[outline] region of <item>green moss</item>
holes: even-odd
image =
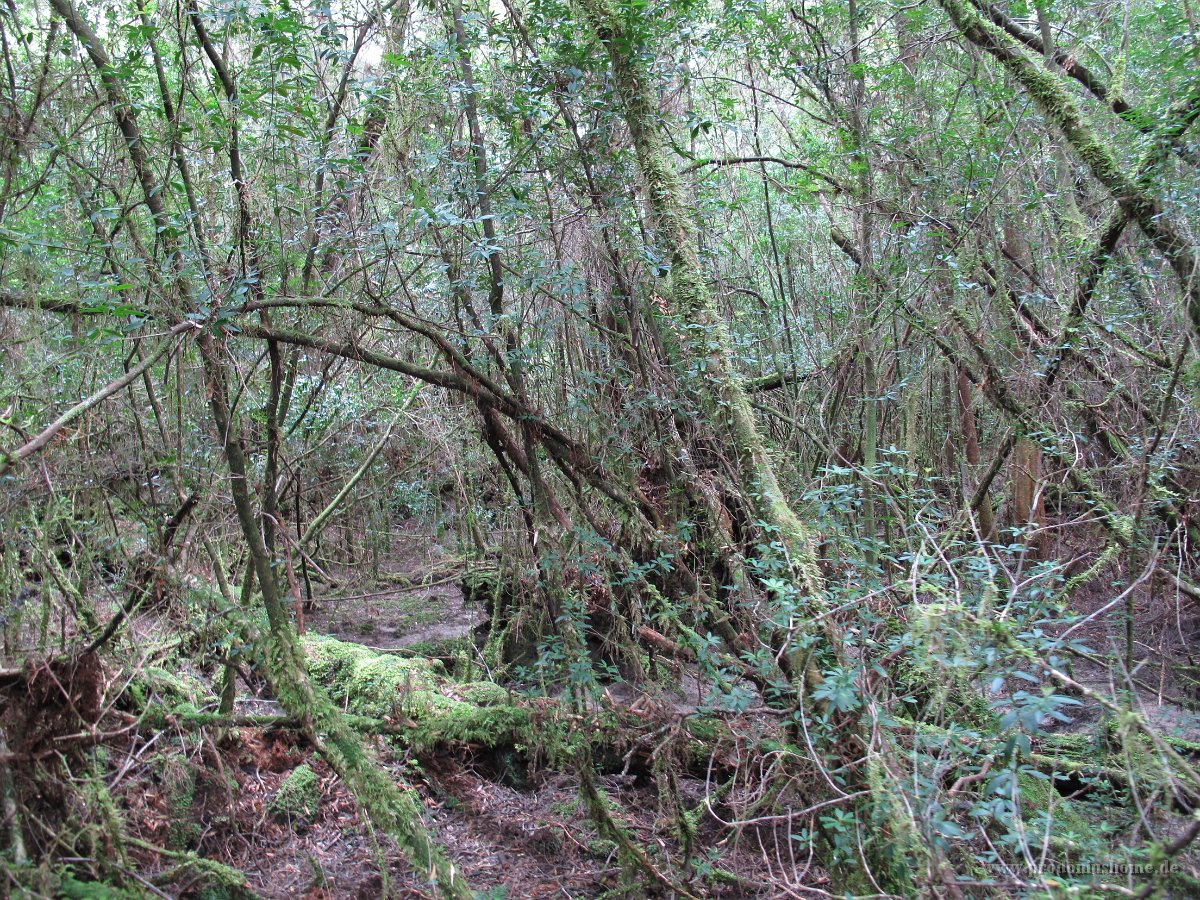
[[[485,747],[517,742],[528,736],[529,718],[527,710],[508,706],[480,707],[467,703],[451,701],[439,696],[443,702],[427,708],[427,712],[408,738],[408,742],[417,750],[428,750],[440,745],[451,744],[469,744]]]
[[[885,879],[884,886],[897,894],[912,895],[917,889],[913,874],[928,869],[931,861],[929,852],[921,840],[907,804],[890,790],[889,775],[876,755],[867,759],[867,783],[871,791],[868,813],[872,824],[870,840],[876,844],[875,852],[879,859],[887,861],[889,865],[877,873]],[[869,886],[864,885],[864,893],[869,891]]]
[[[195,815],[196,771],[180,756],[173,754],[162,754],[151,761],[160,784],[169,814],[168,834],[166,843],[168,848],[174,850],[192,850],[200,839],[201,829]]]
[[[415,643],[404,648],[408,653],[417,656],[438,660],[451,669],[452,676],[461,680],[469,680],[479,675],[476,651],[470,637],[457,637],[456,638],[434,639]]]
[[[201,900],[252,900],[257,896],[248,887],[244,873],[227,865],[189,853],[175,854],[177,865],[155,877],[155,881],[160,884],[186,883],[191,886],[187,896],[193,896]]]
[[[456,690],[466,700],[481,706],[498,706],[508,704],[510,699],[508,690],[501,686],[490,682],[472,682],[456,686]]]
[[[460,586],[466,602],[479,602],[491,611],[499,602],[504,592],[504,586],[498,571],[493,568],[473,567],[466,570],[461,579]]]
[[[1164,743],[1168,745],[1176,751],[1183,754],[1200,755],[1200,742],[1189,740],[1175,736],[1165,734],[1160,736]]]
[[[1078,849],[1081,841],[1096,831],[1084,818],[1075,804],[1060,797],[1050,777],[1026,771],[1018,773],[1017,780],[1023,810],[1027,821],[1041,814],[1052,818],[1056,849],[1060,852]]]
[[[457,658],[465,648],[469,650],[470,644],[468,639],[464,637],[434,639],[413,643],[405,648],[408,652],[416,656],[441,659]]]
[[[82,834],[87,846],[87,853],[93,858],[124,865],[128,865],[123,840],[125,824],[119,810],[110,793],[105,776],[106,771],[98,758],[94,763],[95,768],[92,775],[84,781],[79,796],[84,801],[86,810],[84,817],[85,826]]]
[[[311,819],[319,810],[320,798],[317,776],[309,766],[301,765],[291,772],[280,786],[270,804],[270,810],[276,817],[290,821]]]
[[[713,742],[726,731],[718,720],[705,718],[697,716],[689,716],[685,721],[688,732],[697,739],[704,742]]]
[[[511,706],[507,690],[490,682],[455,683],[447,679],[441,662],[417,658],[402,658],[326,637],[311,635],[303,639],[313,679],[325,684],[333,700],[357,715],[411,723],[412,728],[397,737],[420,752],[442,745],[462,743],[486,747],[518,742],[528,736],[529,714],[524,708]]]
[[[162,668],[149,667],[139,671],[129,682],[122,697],[122,707],[138,715],[150,707],[172,707],[195,703],[201,698],[207,697],[210,692],[200,679],[185,672],[172,672]]]
[[[1130,722],[1122,722],[1121,717],[1107,717],[1095,730],[1073,734],[1056,734],[1042,740],[1048,757],[1068,767],[1073,762],[1077,763],[1082,771],[1110,777],[1116,784],[1122,785],[1129,781],[1156,784],[1171,776],[1165,768],[1162,755],[1149,738],[1135,732]],[[1160,734],[1159,739],[1176,752],[1186,754],[1200,752],[1200,744]]]
[[[319,635],[306,635],[303,640],[311,677],[326,686],[332,699],[355,714],[379,718],[394,716],[403,703],[401,694],[416,690],[431,690],[435,685],[435,677],[445,672],[440,662],[417,658],[404,658],[375,652],[363,646]]]
[[[1088,759],[1095,761],[1098,748],[1095,736],[1089,732],[1055,734],[1043,738],[1039,738],[1039,742],[1054,750],[1055,755],[1081,760]]]
[[[139,900],[145,895],[138,891],[119,887],[101,882],[82,881],[78,880],[71,874],[67,872],[59,883],[58,896],[64,900]]]

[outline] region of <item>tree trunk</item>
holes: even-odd
[[[715,308],[698,256],[696,229],[687,208],[677,173],[669,162],[644,64],[640,61],[631,42],[635,40],[605,0],[584,0],[582,5],[601,42],[605,45],[657,228],[657,236],[670,260],[669,312],[677,319],[678,340],[695,387],[715,422],[725,426],[735,454],[740,485],[763,524],[779,535],[801,587],[817,605],[824,592],[813,535],[791,508],[779,484],[775,468],[759,430],[747,394],[731,363],[729,330]]]
[[[964,496],[968,497],[972,496],[971,483],[976,479],[980,462],[980,451],[971,384],[965,372],[959,370],[957,380],[957,388],[964,455],[967,466],[967,482],[964,486]],[[985,491],[978,512],[979,533],[982,540],[989,542],[995,540],[995,522],[990,499]]]

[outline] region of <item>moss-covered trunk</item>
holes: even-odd
[[[1054,125],[1097,180],[1109,190],[1127,217],[1136,222],[1149,240],[1174,269],[1185,296],[1185,306],[1194,336],[1200,339],[1200,257],[1187,233],[1170,216],[1161,198],[1155,194],[1145,180],[1129,172],[1086,119],[1075,97],[1067,91],[1060,78],[1036,61],[1004,31],[984,17],[973,5],[962,0],[938,0],[965,37],[998,60],[1026,90],[1047,120]],[[1187,102],[1170,110],[1176,121],[1163,130],[1168,134],[1194,120],[1200,113],[1200,82],[1193,80],[1189,86]]]
[[[735,457],[741,489],[763,524],[779,537],[800,586],[814,608],[821,606],[824,589],[812,533],[790,506],[779,483],[775,467],[753,413],[748,394],[733,367],[729,329],[716,310],[700,263],[696,230],[673,163],[668,158],[651,87],[632,32],[604,0],[583,0],[582,6],[599,39],[605,44],[651,208],[659,242],[670,261],[669,299],[683,358],[682,362],[713,423],[727,435]]]

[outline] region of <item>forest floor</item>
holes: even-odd
[[[1162,736],[1190,742],[1200,742],[1200,696],[1200,670],[1188,649],[1195,645],[1194,613],[1179,608],[1179,601],[1167,592],[1153,589],[1132,593],[1133,603],[1127,609],[1122,602],[1120,610],[1132,613],[1131,628],[1127,631],[1121,616],[1112,614],[1114,596],[1120,592],[1110,585],[1122,583],[1119,573],[1114,569],[1110,578],[1099,577],[1077,595],[1071,609],[1081,618],[1075,625],[1055,628],[1055,633],[1086,646],[1092,658],[1072,657],[1070,671],[1077,683],[1105,698],[1124,697]],[[1046,721],[1043,727],[1052,732],[1072,733],[1090,730],[1110,713],[1096,700],[1082,695],[1077,708],[1065,710],[1071,722]],[[1132,677],[1123,683],[1114,680],[1120,671],[1132,671]]]
[[[286,735],[244,729],[220,751],[240,786],[215,817],[217,797],[209,798],[208,832],[200,842],[199,853],[244,871],[250,889],[263,898],[422,898],[436,896],[432,888],[417,879],[393,850],[378,851],[352,797],[324,763]],[[612,890],[620,897],[621,869],[612,844],[599,839],[580,803],[577,779],[553,773],[517,788],[503,784],[495,772],[481,770],[468,759],[445,756],[416,764],[391,758],[387,763],[398,779],[411,785],[421,796],[428,824],[473,889],[490,898],[599,897]],[[658,817],[654,787],[629,776],[603,778],[603,787],[620,806],[622,822],[651,847],[677,853]],[[286,818],[271,813],[272,800],[289,774],[302,765],[309,765],[318,777],[320,805],[311,817]],[[138,790],[130,799],[130,821],[140,811],[140,837],[158,845],[169,844],[177,824],[163,795]],[[748,846],[723,849],[722,866],[764,884],[761,896],[779,896],[766,888],[770,874]],[[718,894],[704,887],[705,896],[760,897],[746,882]],[[704,784],[691,779],[680,786],[692,802],[701,798]],[[149,854],[143,862],[153,871],[153,859]]]
[[[193,852],[245,872],[250,890],[263,898],[424,898],[436,895],[389,846],[379,847],[349,791],[295,730],[240,727],[225,735],[185,733],[129,734],[127,750],[113,753],[119,772],[109,783],[127,833],[154,847]],[[582,801],[577,775],[539,766],[514,747],[475,753],[464,749],[418,755],[381,739],[371,739],[382,764],[419,796],[427,824],[473,888],[485,899],[624,896],[629,885],[614,844],[600,836]],[[333,573],[338,585],[321,596],[307,622],[309,630],[390,653],[409,655],[473,636],[486,612],[463,599],[461,565],[430,535],[402,531],[376,572],[349,566]],[[700,819],[693,854],[680,845],[671,813],[652,774],[635,766],[629,774],[610,774],[597,780],[613,801],[614,815],[654,860],[671,860],[670,878],[704,897],[771,897],[812,895],[792,888],[831,888],[824,870],[791,856],[794,846],[786,821],[773,828],[731,830],[720,822],[721,804]],[[1200,737],[1189,668],[1161,662],[1185,656],[1190,637],[1173,606],[1150,592],[1134,605],[1134,653],[1146,662],[1137,670],[1131,694],[1142,711],[1165,735],[1193,741]],[[1126,635],[1103,610],[1115,594],[1100,580],[1076,597],[1075,608],[1085,618],[1071,635],[1095,650],[1097,662],[1075,661],[1074,678],[1104,696],[1114,696],[1111,658],[1124,652]],[[681,671],[682,690],[661,692],[652,699],[664,716],[677,718],[696,710],[698,681]],[[1059,733],[1096,733],[1106,713],[1100,705],[1084,696],[1066,723],[1046,723]],[[310,810],[280,809],[285,782],[306,766],[315,776]],[[171,856],[130,844],[128,863],[144,875],[166,871],[174,864]],[[703,777],[684,771],[677,776],[678,797],[690,808],[701,808],[708,788]],[[235,711],[242,715],[280,713],[267,692],[258,697],[243,691]],[[731,734],[752,736],[764,726],[753,712],[723,717]],[[624,684],[613,687],[610,700],[626,708],[646,701],[636,689]],[[165,897],[202,896],[185,878],[161,887]],[[162,628],[143,617],[134,630]],[[723,876],[698,881],[718,866]]]
[[[483,611],[465,603],[460,584],[462,569],[434,536],[416,531],[411,524],[394,536],[388,556],[380,562],[377,577],[365,582],[361,572],[347,565],[337,572],[339,589],[326,595],[322,591],[317,593],[317,611],[307,622],[313,630],[345,640],[384,650],[403,648],[424,642],[452,640],[469,636],[483,620]]]
[[[308,744],[293,731],[239,728],[206,749],[187,815],[181,819],[177,788],[170,777],[130,778],[115,795],[133,835],[163,848],[188,845],[204,856],[245,872],[250,889],[263,898],[425,898],[437,893],[412,873],[393,848],[380,849],[348,790]],[[576,775],[533,767],[519,752],[449,753],[418,758],[379,739],[374,748],[382,763],[420,796],[427,823],[474,890],[491,899],[625,896],[624,874],[613,843],[600,837],[581,800]],[[401,534],[377,574],[366,580],[353,566],[334,573],[339,585],[307,619],[307,629],[385,652],[427,651],[471,635],[486,613],[465,601],[460,585],[461,568],[430,535]],[[715,889],[711,880],[696,888],[702,896],[768,897],[804,869],[803,860],[773,865],[763,850],[790,843],[787,835],[750,833],[739,842],[720,843],[726,831],[712,816],[700,823],[698,859],[688,861],[694,878],[716,863],[734,879]],[[622,823],[655,858],[679,861],[686,856],[660,803],[656,780],[644,772],[599,778]],[[280,815],[277,800],[286,779],[305,765],[316,775],[317,806],[310,815]],[[235,710],[242,715],[279,713],[274,700],[242,694]],[[704,800],[704,780],[680,775],[678,793],[691,807]],[[679,693],[663,696],[662,709],[694,710]],[[141,871],[155,871],[156,855],[146,851],[138,861]],[[157,772],[189,762],[157,759]],[[176,884],[170,896],[191,896],[187,884]],[[815,869],[805,881],[822,884],[825,876]],[[731,719],[731,730],[757,728]],[[671,875],[685,881],[689,873],[678,869]],[[171,861],[156,859],[160,869]]]

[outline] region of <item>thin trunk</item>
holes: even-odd
[[[1037,557],[1041,541],[1041,530],[1045,524],[1044,502],[1041,487],[1042,454],[1037,442],[1029,438],[1020,438],[1014,447],[1012,465],[1012,526],[1033,531],[1022,539],[1032,556]]]
[[[863,492],[863,527],[865,542],[864,558],[868,569],[873,571],[877,565],[878,557],[876,545],[877,517],[875,484],[878,441],[877,410],[876,396],[877,390],[875,366],[872,354],[869,350],[863,356],[864,427],[862,488]]]
[[[963,448],[968,477],[963,492],[965,496],[971,496],[970,482],[975,479],[980,461],[980,453],[978,432],[975,415],[972,386],[966,374],[960,370],[957,379],[957,390]],[[977,516],[979,524],[979,533],[982,540],[989,542],[995,539],[995,523],[991,503],[985,486],[982,500],[979,505]]]

